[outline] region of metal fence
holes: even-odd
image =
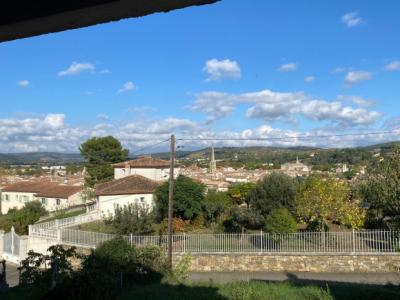
[[[355,253],[395,253],[400,251],[400,231],[350,231],[346,232],[305,232],[282,234],[259,233],[249,234],[224,233],[220,234],[174,234],[172,240],[173,252],[178,253],[278,253],[340,253],[344,254]],[[60,228],[53,230],[43,230],[37,229],[32,231],[31,235],[57,239],[62,244],[94,248],[103,242],[115,238],[116,234],[107,234]],[[155,236],[143,236],[127,235],[122,237],[131,244],[139,247],[148,246],[157,246],[167,249],[167,235]]]
[[[100,220],[102,218],[101,214],[96,211],[76,216],[60,219],[58,219],[46,222],[36,224],[32,225],[31,226],[32,229],[41,230],[49,230],[53,229],[73,226],[81,224]]]
[[[3,241],[3,249],[4,253],[15,256],[19,256],[20,252],[20,240],[19,236],[15,232],[14,227],[12,227],[10,232],[4,234]]]

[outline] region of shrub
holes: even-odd
[[[230,199],[227,193],[221,192],[209,191],[204,200],[203,205],[203,211],[206,224],[215,223],[219,218],[232,204]]]
[[[149,209],[148,207],[142,205],[136,204],[130,204],[123,207],[117,207],[115,210],[115,214],[111,222],[112,225],[115,229],[118,234],[128,234],[132,233],[137,235],[148,234],[153,232],[154,215]]]
[[[297,223],[295,219],[289,211],[288,209],[282,207],[282,208],[273,209],[269,215],[267,216],[264,229],[268,232],[273,233],[293,233],[297,231]]]
[[[259,214],[256,210],[249,209],[242,207],[235,207],[230,210],[227,218],[223,222],[224,231],[229,232],[239,232],[243,229],[261,229],[265,221],[264,217]]]

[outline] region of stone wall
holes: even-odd
[[[311,255],[283,255],[249,254],[191,254],[191,260],[190,271],[195,272],[231,272],[235,271],[250,272],[280,272],[284,271],[291,272],[336,272],[340,273],[351,272],[400,272],[400,254],[361,255]],[[174,265],[182,258],[182,254],[174,257]]]

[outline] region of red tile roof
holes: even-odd
[[[140,157],[136,159],[123,162],[111,165],[115,168],[124,168],[128,166],[128,167],[133,168],[166,168],[170,165],[169,161],[164,160],[156,158],[145,156],[144,157]]]
[[[107,195],[116,195],[139,194],[150,194],[155,193],[156,188],[161,184],[157,182],[144,177],[139,175],[132,175],[126,177],[109,182],[97,185],[96,188],[96,196]]]
[[[76,186],[60,185],[52,182],[46,181],[38,181],[34,182],[30,181],[26,181],[24,182],[20,182],[8,185],[3,189],[3,192],[13,192],[30,193],[34,193],[37,197],[56,198],[61,198],[66,199],[71,196],[77,193],[81,190],[81,186]]]

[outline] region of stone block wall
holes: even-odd
[[[280,272],[284,271],[291,272],[336,272],[340,273],[353,272],[361,273],[366,272],[375,272],[379,273],[386,272],[400,272],[400,254],[361,255],[331,255],[327,254],[305,255],[245,254],[191,254],[191,260],[190,271],[195,272],[232,272],[236,271],[245,272]],[[182,255],[174,255],[174,265],[182,258]]]

